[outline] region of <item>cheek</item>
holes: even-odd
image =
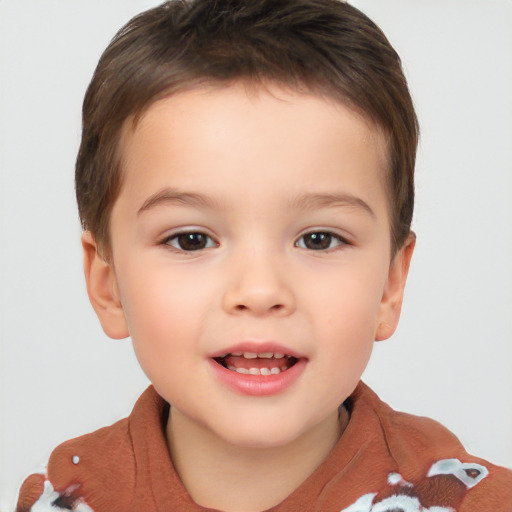
[[[122,269],[123,281],[119,283],[120,292],[128,327],[138,359],[143,367],[179,357],[181,353],[191,349],[197,343],[201,314],[201,306],[205,293],[199,294],[197,283],[191,282],[179,272],[170,273],[166,266],[146,265],[144,271],[136,271],[140,268],[135,265],[128,269]]]
[[[314,324],[317,330],[315,334],[327,349],[323,354],[331,359],[327,362],[335,371],[348,372],[352,374],[361,373],[366,365],[372,350],[379,319],[380,306],[385,282],[385,272],[377,267],[369,265],[347,266],[347,271],[332,272],[330,280],[325,280],[322,287],[314,287],[309,299],[309,311],[316,311],[317,318]]]
[[[387,269],[382,265],[378,265],[366,260],[350,262],[342,267],[333,269],[327,268],[322,274],[318,272],[309,274],[313,277],[309,282],[305,280],[303,287],[309,291],[303,294],[310,303],[308,309],[316,311],[318,315],[324,317],[324,325],[339,329],[341,324],[345,330],[351,331],[373,326],[372,320],[378,316],[380,306],[387,276]]]

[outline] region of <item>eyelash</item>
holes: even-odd
[[[335,233],[328,231],[318,230],[305,233],[299,238],[295,245],[300,248],[307,249],[318,252],[329,252],[335,250],[340,247],[343,246],[351,245],[349,241],[345,238]],[[317,237],[326,237],[329,243],[329,247],[321,248],[317,249],[311,249],[306,246],[304,242],[303,246],[298,243],[306,237]],[[337,242],[334,247],[330,247],[330,246],[333,241]]]
[[[218,245],[210,236],[200,231],[183,231],[168,236],[162,240],[161,244],[170,247],[178,252],[187,253],[194,252],[215,247]],[[317,252],[329,252],[335,250],[341,246],[352,245],[348,240],[338,234],[327,231],[318,230],[305,233],[297,240],[294,245],[300,248]],[[193,248],[186,248],[182,246],[186,239],[181,237],[189,237],[189,241],[192,241],[191,237],[198,235],[204,238],[205,242],[204,246]],[[318,236],[321,242],[328,241],[328,247],[322,247],[314,249],[307,247],[307,242],[299,243],[306,237],[310,237],[309,240]],[[336,245],[331,248],[332,241],[336,241]],[[177,245],[173,245],[172,241],[176,241]]]
[[[162,240],[162,244],[170,247],[178,252],[194,252],[205,249],[217,246],[218,244],[208,235],[200,231],[182,231],[168,236]],[[189,241],[193,235],[198,235],[206,239],[206,246],[192,249],[187,249],[182,246],[177,246],[173,245],[170,241],[177,241],[179,245],[185,241],[183,238],[180,242],[180,237],[189,237]],[[214,242],[211,245],[210,242]]]

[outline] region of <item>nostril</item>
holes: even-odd
[[[271,311],[279,311],[285,308],[283,304],[276,304],[274,305],[269,307],[268,310]],[[234,307],[238,311],[244,311],[248,309],[252,309],[248,306],[243,304],[239,304]]]
[[[251,313],[257,316],[262,316],[270,314],[275,315],[281,315],[287,312],[293,311],[295,302],[293,294],[289,290],[283,289],[267,289],[263,286],[257,287],[258,286],[249,287],[248,285],[244,288],[239,288],[233,287],[225,292],[222,299],[222,306],[224,310],[232,314],[244,314]]]

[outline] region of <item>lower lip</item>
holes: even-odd
[[[246,375],[227,369],[211,358],[210,363],[217,377],[221,382],[237,392],[244,395],[257,396],[268,396],[278,394],[284,391],[292,385],[299,377],[305,369],[306,363],[306,359],[300,359],[290,368],[275,375]]]

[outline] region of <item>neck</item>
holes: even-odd
[[[348,412],[342,407],[321,423],[286,445],[274,447],[257,448],[234,445],[172,408],[167,426],[167,439],[174,466],[185,487],[192,498],[198,505],[227,512],[260,512],[279,504],[306,480],[323,461],[335,445],[348,422]]]

